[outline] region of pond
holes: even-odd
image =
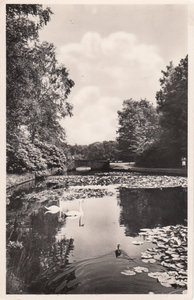
[[[150,181],[151,176],[116,174],[106,174],[86,175],[71,175],[58,178],[49,179],[45,182],[37,184],[31,183],[9,192],[7,204],[7,294],[142,294],[181,293],[186,290],[187,274],[187,195],[186,188],[181,186],[161,188],[146,186],[140,188],[127,184],[133,181],[142,183],[143,179]],[[161,182],[161,177],[154,176],[157,182]],[[70,215],[72,210],[77,212],[76,216]]]

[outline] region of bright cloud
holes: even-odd
[[[95,141],[114,140],[116,136],[117,118],[117,110],[121,103],[120,98],[114,97],[109,97],[101,95],[100,89],[95,86],[87,86],[78,91],[74,98],[74,117],[65,119],[62,123],[65,127],[69,140],[72,144],[76,143],[85,144],[90,143]]]
[[[152,45],[147,45],[139,42],[133,34],[121,31],[113,33],[106,37],[102,37],[98,32],[88,32],[84,35],[79,43],[66,44],[58,49],[58,60],[66,65],[70,71],[70,76],[75,82],[75,87],[70,98],[74,106],[74,117],[63,122],[67,132],[69,142],[81,144],[97,141],[114,139],[117,126],[117,110],[121,108],[123,100],[131,97],[135,99],[146,98],[154,103],[155,99],[155,94],[159,87],[159,79],[161,75],[161,71],[164,67],[163,61],[157,52],[157,48]]]

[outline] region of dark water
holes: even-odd
[[[135,276],[125,276],[120,273],[128,267],[141,266],[148,266],[141,262],[140,253],[153,245],[147,242],[140,246],[133,245],[131,241],[144,239],[138,235],[141,228],[152,228],[169,225],[185,224],[187,216],[187,198],[186,191],[181,188],[151,189],[138,189],[116,188],[112,185],[107,187],[115,193],[111,196],[106,196],[99,198],[86,198],[81,202],[83,213],[81,217],[76,219],[66,218],[59,220],[59,214],[45,214],[45,203],[36,198],[34,191],[35,187],[26,187],[22,194],[21,190],[15,191],[10,198],[10,202],[7,209],[7,294],[14,294],[116,294],[146,294],[151,291],[155,293],[171,293],[174,288],[165,288],[144,273],[140,273]],[[63,205],[72,209],[77,209],[79,205],[78,198],[71,201],[63,201]],[[156,263],[150,266],[150,272],[165,270],[162,266]],[[122,250],[122,254],[116,258],[115,252],[118,242]],[[24,195],[27,191],[31,197],[31,202],[24,201]],[[65,195],[69,192],[64,190]]]

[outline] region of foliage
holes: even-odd
[[[65,132],[60,123],[60,119],[68,115],[72,116],[72,106],[67,100],[74,83],[69,77],[68,71],[63,65],[59,65],[56,59],[55,48],[52,44],[46,42],[40,43],[38,39],[39,31],[50,19],[52,13],[50,8],[43,9],[42,5],[28,5],[10,4],[6,6],[7,10],[6,20],[7,58],[7,140],[8,147],[7,154],[8,170],[13,172],[13,170],[21,172],[25,170],[39,170],[56,166],[64,166],[66,157],[60,146],[65,139]],[[26,140],[21,137],[24,132],[25,127]],[[41,145],[40,140],[43,142]]]
[[[181,167],[181,157],[187,157],[187,94],[188,72],[188,56],[184,59],[181,59],[177,67],[173,66],[172,62],[167,66],[166,71],[162,71],[163,76],[160,80],[161,88],[156,94],[157,104],[157,108],[160,118],[160,130],[159,139],[148,149],[141,155],[136,160],[137,165],[148,167]]]
[[[176,161],[178,160],[174,154],[174,149],[168,147],[164,141],[162,140],[161,140],[154,143],[140,155],[136,157],[136,166],[147,167],[158,167],[168,168],[177,166],[179,164],[180,166],[180,161]]]
[[[36,171],[57,168],[61,174],[67,169],[68,163],[67,164],[68,157],[64,152],[62,148],[56,146],[48,143],[44,143],[37,139],[36,138],[33,144],[28,137],[23,134],[21,132],[19,136],[15,135],[15,143],[11,145],[8,143],[7,152],[7,171],[10,173],[22,173],[28,171]]]
[[[59,122],[60,118],[71,115],[72,108],[71,104],[67,102],[67,98],[74,83],[68,76],[68,70],[63,66],[58,65],[55,54],[55,49],[53,45],[46,42],[39,43],[38,38],[38,30],[49,21],[51,12],[49,8],[44,11],[40,5],[8,5],[7,8],[7,112],[8,134],[10,130],[17,131],[21,125],[26,125],[31,135],[32,143],[36,135],[46,140],[58,137],[64,139],[64,131]],[[36,21],[29,16],[36,18]]]
[[[8,4],[6,7],[6,44],[7,66],[7,116],[8,128],[14,130],[18,127],[21,121],[23,102],[25,105],[26,99],[30,98],[33,89],[32,85],[34,73],[31,74],[31,70],[29,62],[29,44],[38,39],[38,30],[44,26],[50,20],[51,10],[48,8],[43,10],[41,5],[18,5]],[[30,16],[35,18],[33,20]]]
[[[97,142],[87,145],[78,145],[70,146],[70,151],[72,155],[73,155],[75,159],[96,159],[113,160],[117,160],[117,142],[115,141],[105,141],[101,142]]]
[[[158,120],[158,116],[156,111],[152,104],[151,104],[146,100],[134,101],[133,99],[129,99],[124,101],[122,111],[118,111],[119,127],[118,132],[118,139],[117,137],[120,160],[121,159],[125,161],[134,160],[148,148],[157,138],[159,130]]]
[[[182,156],[187,156],[187,113],[188,75],[188,57],[180,60],[178,66],[174,67],[172,63],[167,67],[166,71],[162,71],[163,76],[160,80],[161,89],[156,93],[156,97],[158,106],[157,108],[160,115],[160,123],[163,130],[162,139],[167,146],[168,150],[172,151],[176,157],[177,163],[180,162]]]

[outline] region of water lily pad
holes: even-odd
[[[135,272],[140,273],[144,272],[148,272],[149,271],[148,268],[143,267],[139,266],[138,267],[134,267]]]
[[[149,263],[155,263],[157,261],[154,259],[149,259]]]
[[[144,232],[148,231],[149,233],[150,229],[148,228],[142,228],[144,229],[140,229],[140,231],[146,231]]]
[[[182,268],[183,270],[184,266],[184,265],[180,263],[178,263],[175,265],[179,268]]]
[[[160,260],[161,256],[162,255],[157,254],[152,257],[156,260]]]
[[[141,241],[133,241],[132,244],[137,245],[142,245],[144,243]]]
[[[149,234],[146,232],[141,232],[140,231],[139,236],[147,236]]]
[[[151,259],[153,257],[151,255],[146,252],[143,252],[141,255],[142,258],[145,259]]]
[[[184,281],[182,280],[178,280],[177,279],[176,284],[182,287],[186,286],[188,284]]]
[[[171,284],[167,282],[160,282],[161,285],[165,287],[171,287]]]
[[[151,272],[147,274],[149,275],[148,276],[153,278],[158,279],[159,275],[160,277],[162,273],[160,272]]]
[[[126,270],[124,271],[123,271],[120,273],[127,276],[131,276],[136,275],[136,272],[135,272],[131,270]]]
[[[157,245],[160,249],[161,248],[167,249],[169,247],[161,243],[157,243]]]

